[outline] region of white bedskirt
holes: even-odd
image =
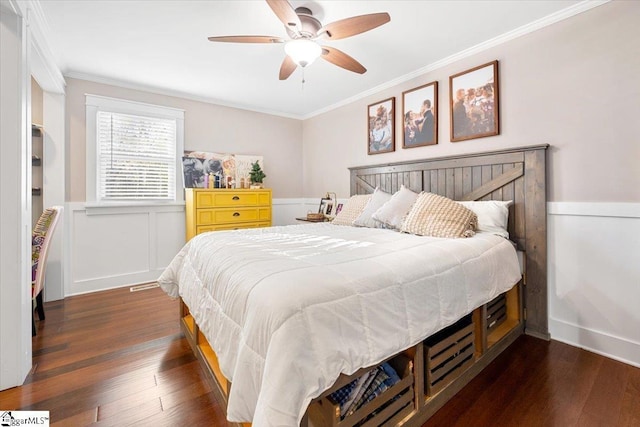
[[[187,243],[158,280],[169,296],[182,298],[218,357],[223,374],[232,382],[227,411],[229,421],[253,422],[254,426],[298,426],[310,401],[332,385],[341,373],[350,374],[360,368],[373,365],[417,343],[511,288],[521,277],[515,249],[509,240],[482,232],[472,238],[452,239],[421,237],[380,229],[359,228],[320,223],[200,234]]]

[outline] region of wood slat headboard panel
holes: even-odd
[[[390,193],[396,192],[402,185],[416,192],[425,191],[445,196],[455,200],[513,200],[509,214],[509,236],[525,254],[526,269],[525,278],[525,301],[526,317],[525,332],[548,340],[546,226],[546,153],[548,144],[506,150],[403,162],[349,168],[351,176],[351,195],[372,193],[376,187]]]

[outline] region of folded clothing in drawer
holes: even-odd
[[[342,419],[351,414],[376,397],[400,381],[399,376],[390,364],[385,362],[333,393],[330,396],[333,401],[340,405],[340,414]]]

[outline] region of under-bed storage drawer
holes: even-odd
[[[486,316],[487,322],[487,332],[490,333],[504,323],[506,319],[506,294],[501,294],[493,300],[487,304],[487,312]]]
[[[485,305],[486,310],[484,314],[486,325],[486,348],[489,348],[499,341],[512,330],[520,324],[522,317],[519,305],[521,286],[519,282],[511,289],[495,298]]]
[[[469,367],[475,362],[475,333],[472,315],[467,315],[462,319],[428,338],[424,341],[425,351],[425,389],[427,396],[433,396],[457,378]]]
[[[313,425],[317,427],[322,426],[347,427],[358,426],[366,427],[395,426],[414,410],[414,359],[407,354],[401,354],[388,361],[388,366],[379,365],[368,370],[341,389],[312,403],[309,407],[309,415]],[[387,374],[389,365],[398,376],[397,381],[391,385]],[[341,414],[341,406],[339,400],[351,402],[343,398],[348,395],[352,403],[345,404]],[[385,384],[384,390],[377,394],[375,390],[383,390],[381,384]]]

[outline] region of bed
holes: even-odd
[[[371,193],[377,187],[392,194],[403,186],[417,192],[426,191],[458,200],[513,200],[509,218],[511,241],[485,232],[468,239],[446,239],[421,237],[389,230],[339,226],[328,223],[202,234],[187,243],[158,281],[169,296],[181,298],[181,325],[197,356],[207,368],[219,394],[227,403],[227,418],[235,423],[253,421],[255,425],[419,425],[523,332],[547,339],[546,314],[545,145],[514,150],[350,169],[352,195]],[[369,402],[345,417],[335,395],[383,365],[394,367],[399,380]],[[518,263],[516,249],[521,251],[523,261]]]

